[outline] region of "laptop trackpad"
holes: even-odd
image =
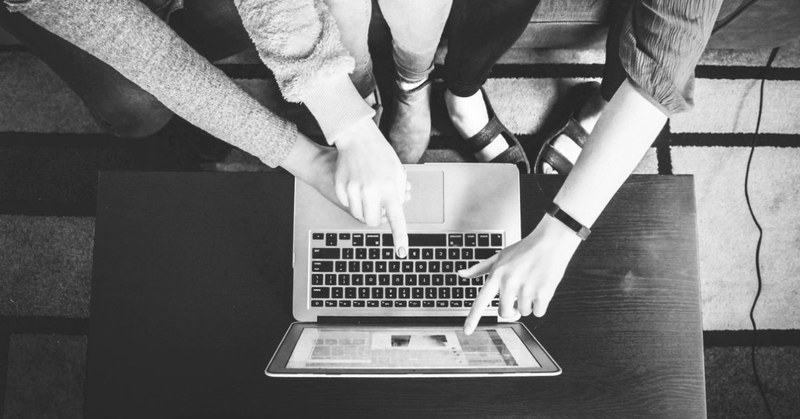
[[[405,203],[404,207],[407,221],[409,223],[444,223],[444,172],[435,170],[421,170],[419,171],[408,171],[407,178],[411,185],[411,199]]]

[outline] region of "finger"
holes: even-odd
[[[487,274],[491,271],[496,260],[497,260],[498,254],[496,254],[491,257],[469,268],[461,270],[457,272],[459,276],[463,277],[468,278],[476,277],[482,275]]]
[[[521,293],[517,297],[517,309],[521,316],[529,316],[532,312],[533,299],[531,293],[527,292],[523,289]]]
[[[546,313],[548,307],[552,297],[548,296],[538,297],[534,300],[533,307],[533,312],[534,316],[539,317],[543,317]]]
[[[373,227],[380,225],[381,211],[381,206],[380,201],[375,195],[371,194],[365,194],[362,198],[363,209],[363,213],[366,224]]]
[[[364,222],[363,206],[361,194],[359,188],[354,186],[348,188],[347,192],[347,196],[351,215],[359,221]]]
[[[386,216],[392,232],[395,250],[395,254],[400,258],[406,258],[408,251],[408,237],[407,226],[403,207],[399,204],[396,203],[386,206]]]
[[[406,202],[410,200],[411,199],[411,195],[410,192],[407,191],[404,198],[404,202],[405,200]]]
[[[491,302],[498,291],[500,282],[499,277],[491,276],[482,288],[474,302],[472,307],[465,321],[464,329],[464,333],[468,335],[473,333],[484,311],[491,303]]]
[[[498,312],[501,317],[506,318],[516,317],[518,314],[515,304],[519,293],[519,288],[511,286],[501,286],[499,298],[499,308]]]
[[[341,204],[345,207],[349,207],[349,201],[347,191],[345,186],[343,182],[335,182],[335,191],[337,198]]]

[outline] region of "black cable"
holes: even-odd
[[[744,191],[747,204],[751,217],[759,232],[755,255],[755,260],[757,279],[757,291],[750,310],[750,319],[753,329],[753,337],[751,349],[751,360],[754,377],[758,388],[770,418],[775,418],[772,411],[757,370],[756,355],[757,326],[754,316],[754,311],[760,296],[762,285],[762,281],[760,269],[760,251],[763,235],[763,230],[755,215],[750,201],[748,185],[751,164],[759,133],[763,107],[763,102],[764,88],[766,76],[763,76],[761,81],[759,99],[759,105],[756,126],[746,168],[744,187]],[[773,62],[778,52],[779,48],[775,47],[771,52],[766,65],[764,69],[765,75],[767,70]]]

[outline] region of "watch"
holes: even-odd
[[[591,233],[591,230],[587,227],[583,225],[559,207],[556,203],[552,202],[548,207],[546,211],[549,215],[558,220],[572,230],[584,241],[586,240]]]

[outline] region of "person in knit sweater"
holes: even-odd
[[[323,0],[236,0],[234,5],[260,57],[274,73],[282,93],[287,100],[304,103],[317,120],[328,143],[336,148],[319,146],[297,130],[296,126],[267,110],[244,92],[217,68],[192,48],[141,2],[133,0],[5,0],[8,11],[20,13],[41,27],[94,56],[143,89],[176,114],[205,131],[255,156],[271,167],[280,166],[317,189],[330,200],[346,208],[352,216],[374,227],[384,221],[391,225],[397,255],[405,258],[407,250],[406,224],[402,206],[408,194],[405,171],[393,150],[372,120],[375,111],[360,96],[347,75],[354,70],[354,61],[342,45],[337,25]],[[153,9],[173,11],[184,7],[181,0],[149,4]]]

